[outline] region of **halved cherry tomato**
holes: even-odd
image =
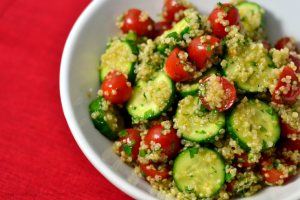
[[[161,180],[165,179],[169,177],[170,167],[167,166],[165,169],[165,170],[158,171],[160,164],[156,163],[152,163],[146,164],[140,163],[140,167],[142,175],[143,175],[144,172],[145,178],[149,176],[153,178],[155,178],[156,175],[161,176]]]
[[[125,129],[119,133],[120,139],[119,137],[119,141],[121,141],[123,145],[129,145],[132,149],[131,153],[132,161],[136,161],[137,157],[139,154],[139,149],[141,140],[140,131],[135,129]],[[123,149],[123,146],[122,145],[119,149],[120,153]],[[125,136],[120,136],[120,134],[120,133],[125,135]],[[124,134],[128,134],[126,135]]]
[[[102,87],[103,94],[106,99],[112,103],[117,104],[119,104],[124,103],[130,99],[132,95],[132,91],[131,84],[122,73],[115,71],[111,71],[105,78],[103,82]]]
[[[149,149],[152,149],[150,148],[151,144],[150,145],[151,141],[155,142],[155,144],[159,143],[160,145],[160,152],[168,156],[168,158],[173,158],[177,155],[179,150],[181,147],[180,139],[178,137],[176,133],[176,130],[172,127],[171,126],[170,132],[165,135],[161,132],[165,129],[164,128],[162,125],[156,125],[150,129],[144,139],[144,143],[149,146]]]
[[[243,167],[252,167],[256,165],[255,163],[249,163],[248,160],[248,154],[246,153],[242,153],[241,155],[235,154],[235,159],[237,160],[237,164],[239,164]]]
[[[296,141],[289,139],[291,140],[288,140],[281,145],[280,147],[281,149],[286,148],[288,150],[294,151],[297,150],[300,152],[300,140],[294,140]]]
[[[234,103],[236,98],[236,90],[234,86],[227,80],[224,78],[220,76],[217,76],[217,79],[218,77],[220,83],[223,85],[223,89],[224,89],[226,94],[229,94],[229,98],[224,101],[223,99],[222,107],[218,108],[216,106],[216,109],[220,112],[222,112],[229,109]],[[205,99],[205,96],[200,96],[200,99],[205,107],[209,110],[211,111],[212,110],[208,104],[204,99]],[[205,82],[209,80],[211,76],[209,76],[204,79],[203,80],[201,84],[204,84],[205,86]]]
[[[148,37],[153,38],[154,36],[154,21],[149,17],[145,19],[143,19],[142,15],[142,11],[138,9],[131,9],[124,13],[123,20],[123,25],[120,29],[124,32],[122,33],[127,33],[131,30],[136,32],[137,36],[140,37],[144,35]]]
[[[266,181],[272,183],[277,184],[279,180],[283,179],[284,181],[284,182],[288,179],[289,179],[291,175],[289,174],[288,173],[288,177],[282,178],[279,177],[284,175],[284,173],[282,172],[280,172],[275,169],[273,164],[275,158],[273,157],[267,157],[264,155],[263,155],[260,160],[260,169],[261,173]],[[286,167],[287,165],[291,165],[292,163],[289,164],[285,163]],[[262,169],[265,168],[265,170]]]
[[[288,137],[289,134],[299,134],[297,130],[297,129],[292,128],[289,124],[287,124],[283,121],[281,117],[280,118],[280,125],[281,131],[280,135],[284,137]]]
[[[175,18],[175,14],[179,14],[182,11],[186,10],[188,8],[182,5],[178,2],[175,0],[166,0],[165,5],[164,5],[162,14],[164,18],[168,21],[173,22],[173,21],[176,22],[180,21],[184,16],[185,15],[179,16],[176,20]]]
[[[212,27],[212,32],[218,36],[222,38],[226,37],[228,33],[228,32],[224,31],[227,26],[238,25],[240,24],[240,15],[238,9],[237,9],[233,6],[230,4],[218,4],[218,7],[220,8],[215,8],[210,14],[208,18],[208,20],[210,23]],[[226,13],[226,15],[220,23],[218,13],[222,12],[220,13]],[[229,23],[224,26],[222,23],[224,21],[228,21]],[[215,21],[217,20],[218,22]]]
[[[264,40],[263,39],[262,43],[265,49],[267,49],[269,51],[271,48],[270,43]]]
[[[156,32],[155,37],[157,37],[163,34],[164,32],[164,31],[168,30],[172,28],[172,26],[169,22],[163,21],[159,22],[158,22],[154,24],[154,29]]]
[[[220,39],[216,37],[212,36],[200,36],[202,37],[195,38],[193,39],[188,48],[188,52],[190,59],[193,63],[196,63],[197,67],[201,69],[204,68],[205,62],[216,52],[215,49],[215,48],[219,46],[220,42]]]
[[[196,66],[190,62],[188,61],[181,60],[179,54],[183,54],[184,52],[178,47],[174,49],[169,56],[165,64],[164,70],[166,74],[168,74],[171,79],[177,82],[181,82],[193,79],[193,72],[189,72],[184,70],[185,65],[187,64],[192,67],[192,69],[195,73],[196,69]]]
[[[291,67],[287,66],[286,65],[283,69],[282,73],[280,74],[278,82],[276,87],[273,93],[272,101],[277,103],[279,104],[290,103],[294,101],[298,96],[300,93],[300,89],[298,79],[294,71]],[[289,83],[283,82],[282,79],[287,77],[291,77],[290,81],[292,81]],[[284,92],[280,90],[281,87],[285,87],[285,90],[289,90],[288,92]]]
[[[295,62],[294,63],[297,68],[295,72],[298,73],[300,73],[300,59],[298,59],[298,57],[290,53],[289,54],[289,58],[293,61],[291,62]]]
[[[284,37],[279,40],[277,42],[275,46],[275,48],[279,50],[284,48],[287,47],[290,51],[294,51],[298,52],[298,49],[295,42],[290,39],[292,38],[288,37]]]

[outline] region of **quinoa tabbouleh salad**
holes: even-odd
[[[267,41],[267,37],[264,33],[265,23],[265,10],[258,5],[249,1],[236,0],[227,4],[217,3],[208,17],[202,14],[190,3],[183,0],[165,0],[160,22],[154,22],[147,11],[132,9],[125,11],[117,20],[116,24],[121,31],[119,35],[109,39],[106,51],[101,57],[99,68],[99,77],[102,85],[97,97],[90,105],[89,109],[93,123],[100,133],[114,142],[112,148],[122,161],[133,167],[136,174],[147,181],[156,189],[170,198],[185,199],[229,199],[236,196],[250,197],[266,186],[279,186],[287,183],[289,178],[299,174],[300,152],[300,57],[294,38],[285,36],[273,46]]]

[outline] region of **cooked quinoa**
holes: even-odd
[[[223,200],[238,197],[251,197],[264,187],[283,185],[289,177],[300,173],[300,147],[294,148],[284,145],[288,142],[300,143],[300,94],[289,103],[280,103],[300,89],[300,66],[293,62],[290,55],[300,58],[297,52],[295,38],[291,38],[283,48],[266,50],[262,42],[265,38],[264,29],[264,9],[255,4],[259,10],[249,10],[245,0],[233,0],[230,4],[242,7],[238,11],[241,17],[241,23],[232,25],[228,17],[231,13],[219,2],[213,9],[221,9],[214,21],[198,12],[192,4],[183,0],[173,0],[185,8],[177,11],[174,16],[173,28],[156,37],[141,36],[129,40],[129,32],[110,38],[106,52],[101,56],[100,74],[117,71],[117,75],[123,74],[128,80],[125,84],[132,89],[132,95],[129,101],[115,105],[104,98],[109,95],[118,96],[120,88],[111,89],[110,93],[102,88],[98,92],[98,102],[90,107],[91,116],[96,128],[103,132],[98,123],[106,125],[105,132],[116,136],[117,140],[112,143],[112,151],[120,157],[121,161],[133,167],[134,173],[149,182],[154,189],[160,191],[159,199],[175,198],[179,200],[195,200],[203,198],[209,200]],[[166,61],[170,59],[171,53],[176,47],[181,49],[176,55],[177,62],[173,68],[182,66],[182,71],[193,77],[185,81],[174,81],[167,70]],[[199,38],[199,45],[208,44],[206,56],[204,65],[200,68],[189,54],[192,42],[195,38]],[[217,43],[207,42],[216,37],[213,27],[217,22],[223,26],[227,36],[221,39]],[[142,11],[139,16],[139,23],[151,22],[151,17],[148,11]],[[117,27],[124,28],[127,10],[116,20]],[[232,98],[232,90],[223,86],[221,77],[234,87],[236,96]],[[218,112],[226,103],[232,103],[226,111]],[[287,67],[294,75],[289,74],[281,78]],[[138,130],[137,136],[132,136],[131,129]],[[154,31],[154,24],[149,24],[148,31]],[[284,133],[283,125],[293,131]],[[136,144],[134,137],[139,137],[141,142]],[[276,181],[271,181],[274,174],[278,175]],[[138,152],[135,156],[133,147],[138,147]],[[163,15],[167,15],[168,11],[164,8]],[[205,73],[214,68],[210,74]],[[178,76],[178,72],[174,70],[174,74]],[[152,136],[157,129],[157,135]],[[134,77],[133,81],[128,79]]]

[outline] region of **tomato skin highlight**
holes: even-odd
[[[278,82],[276,87],[273,93],[272,101],[277,103],[280,104],[291,103],[297,98],[300,93],[300,88],[299,86],[300,84],[296,75],[294,71],[291,67],[287,66],[285,66],[281,74],[280,74]],[[286,83],[281,80],[287,76],[291,76],[291,83],[295,81],[298,85],[296,90],[292,90],[290,86],[290,90],[285,95],[284,93],[280,91],[280,87],[285,86],[283,87],[287,87],[289,85]],[[277,94],[279,94],[279,99],[276,98]]]
[[[298,73],[300,73],[300,59],[299,59],[294,55],[290,53],[289,54],[289,58],[293,61],[291,62],[295,62],[294,63],[297,68],[295,72]]]
[[[179,11],[183,11],[187,9],[188,8],[180,4],[174,0],[167,0],[164,5],[162,14],[165,20],[172,22],[177,22],[181,20],[184,16],[181,16],[179,19],[175,20],[175,14],[179,12]]]
[[[274,157],[270,157],[262,156],[260,160],[260,169],[261,173],[266,181],[272,183],[277,184],[278,181],[281,180],[280,176],[284,175],[283,172],[278,172],[273,166],[271,169],[267,169],[272,165],[273,165],[274,159]],[[284,182],[289,179],[291,175],[289,174],[288,173],[288,177],[283,178]],[[263,169],[265,167],[267,168],[265,172]],[[266,178],[266,174],[268,174],[267,176]]]
[[[168,30],[172,28],[172,26],[169,22],[163,21],[159,22],[158,22],[154,24],[154,30],[156,31],[155,36],[156,37],[157,37],[163,34],[164,32],[164,31]]]
[[[215,108],[220,112],[222,112],[229,109],[234,103],[236,98],[236,90],[235,88],[229,81],[222,77],[218,76],[216,76],[220,78],[219,81],[223,86],[223,89],[227,92],[225,93],[230,93],[230,97],[225,101],[227,102],[223,102],[223,104],[221,108]],[[200,96],[202,97],[199,97],[202,102],[202,103],[207,109],[211,111],[212,110],[208,104],[205,100],[205,96]],[[203,80],[201,84],[203,84],[212,76],[209,76],[204,79]]]
[[[150,38],[153,38],[155,33],[153,30],[154,30],[154,22],[149,16],[145,21],[141,21],[140,18],[141,13],[142,15],[142,11],[138,9],[130,9],[124,14],[123,25],[121,28],[124,34],[128,33],[130,30],[135,31],[138,37],[140,37],[144,35]],[[149,30],[149,26],[153,27]]]
[[[196,65],[199,69],[203,69],[206,61],[215,53],[215,47],[220,44],[220,39],[211,35],[208,40],[205,35],[200,37],[196,38],[195,37],[189,45],[188,49],[188,53],[191,61],[194,63],[196,63]],[[211,48],[209,49],[208,50],[208,45]],[[211,47],[214,46],[214,48]],[[204,40],[205,42],[202,41]]]
[[[299,134],[297,130],[292,128],[291,126],[283,121],[281,117],[280,118],[280,125],[281,131],[280,135],[286,138],[287,138],[289,134]]]
[[[168,158],[172,158],[176,157],[181,147],[181,143],[179,138],[178,138],[176,130],[172,127],[171,128],[171,132],[166,134],[167,135],[162,134],[162,132],[164,129],[165,128],[161,125],[156,125],[150,129],[144,139],[144,143],[149,146],[148,150],[149,148],[150,150],[150,145],[151,141],[154,141],[156,145],[157,142],[158,143],[162,146],[160,148],[164,150],[160,151],[162,153],[168,156]]]
[[[133,139],[135,140],[135,144],[132,147],[132,153],[131,158],[132,156],[132,161],[136,161],[139,154],[139,150],[141,139],[140,134],[139,136],[140,131],[135,129],[126,129],[124,130],[128,132],[128,135],[121,137],[118,140],[122,142],[122,144],[129,144],[130,144]],[[123,149],[123,148],[122,145],[119,149],[120,153]],[[124,140],[126,140],[126,142],[124,143]]]
[[[249,163],[248,160],[248,155],[247,153],[243,153],[240,155],[236,154],[235,156],[236,157],[234,158],[238,160],[237,164],[239,164],[243,167],[252,167],[256,165],[255,163]],[[241,160],[241,159],[245,162],[240,162],[239,159]]]
[[[286,47],[287,48],[291,51],[297,51],[295,52],[299,53],[299,51],[296,45],[297,44],[293,42],[290,37],[284,37],[279,40],[277,42],[274,47],[278,50],[280,50]]]
[[[167,59],[164,69],[165,73],[174,81],[179,82],[181,82],[194,79],[193,78],[193,75],[188,72],[184,70],[184,65],[181,63],[179,62],[181,61],[178,55],[181,51],[182,50],[178,47],[171,52],[171,53]],[[196,66],[193,66],[195,72],[196,69]],[[192,63],[189,64],[193,65]]]
[[[128,86],[127,83],[128,81],[125,76],[121,73],[116,71],[112,71],[106,76],[103,82],[102,87],[103,94],[106,99],[112,103],[117,104],[125,103],[126,102],[131,98],[132,94],[132,90],[131,86]],[[113,90],[117,93],[114,96],[112,89]],[[108,96],[107,94],[108,92]]]
[[[149,175],[150,177],[155,178],[156,175],[163,177],[162,178],[161,180],[168,178],[169,176],[170,169],[166,168],[168,169],[165,171],[157,171],[156,169],[150,168],[152,169],[147,169],[147,166],[153,165],[153,164],[158,167],[159,167],[159,164],[157,163],[152,163],[146,164],[140,163],[140,166],[141,172],[144,172],[147,178]]]
[[[228,33],[228,32],[225,31],[225,26],[219,22],[214,22],[219,18],[217,13],[225,11],[223,10],[225,9],[221,7],[216,9],[214,9],[210,14],[208,18],[208,20],[212,26],[212,32],[218,36],[222,38],[226,37]],[[224,8],[228,7],[232,8],[227,12],[227,16],[222,19],[226,20],[230,21],[229,22],[228,26],[237,25],[237,27],[240,23],[240,16],[239,12],[235,7],[230,4],[223,4]]]

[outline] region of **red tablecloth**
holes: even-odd
[[[59,94],[59,73],[61,56],[66,39],[75,21],[91,0],[0,0],[0,108],[0,199],[95,199],[122,199],[126,200],[132,199],[116,188],[95,169],[83,154],[76,143],[69,129],[63,114]]]

